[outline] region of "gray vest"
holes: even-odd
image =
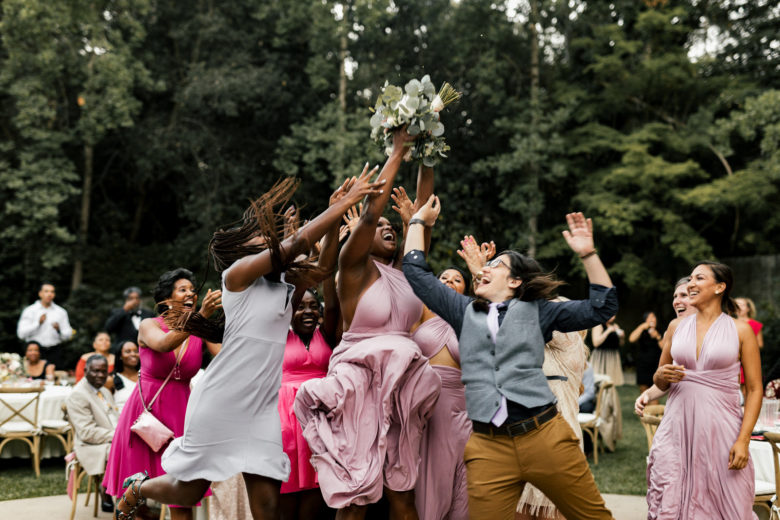
[[[465,385],[466,403],[469,418],[476,421],[488,423],[498,410],[502,394],[509,400],[529,408],[552,403],[556,400],[550,389],[542,369],[545,344],[539,322],[538,303],[512,299],[500,327],[494,344],[487,324],[486,313],[474,311],[473,303],[467,307],[459,340],[462,374],[462,381]]]

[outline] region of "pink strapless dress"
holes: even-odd
[[[138,392],[134,391],[123,407],[112,442],[103,484],[110,495],[119,496],[123,493],[122,484],[127,477],[139,472],[147,471],[152,478],[165,474],[161,464],[162,455],[168,445],[164,445],[158,452],[154,452],[138,435],[130,431],[131,426],[144,409]],[[152,406],[152,413],[174,432],[174,437],[183,435],[185,414],[190,393],[190,381],[202,366],[202,339],[191,335],[189,343],[180,363],[179,373],[172,376]],[[176,352],[163,353],[143,346],[139,350],[141,368],[138,385],[142,385],[144,400],[147,404],[155,395],[176,362]],[[155,318],[165,333],[169,330],[160,317]]]
[[[698,361],[696,357],[696,315],[683,318],[676,330],[672,342],[671,353],[675,363],[686,366],[686,375],[680,383],[672,384],[663,419],[654,437],[647,470],[648,520],[748,520],[756,518],[752,511],[754,496],[754,470],[752,458],[742,470],[728,470],[729,451],[738,438],[743,416],[740,405],[738,377],[739,369],[739,339],[734,319],[722,313],[710,327],[704,338]]]
[[[413,489],[417,480],[421,441],[427,420],[439,394],[441,381],[408,333],[423,308],[400,270],[376,263],[381,276],[365,292],[358,305],[349,331],[345,333],[339,346],[334,350],[326,378],[306,381],[301,385],[295,400],[295,412],[312,452],[312,462],[319,475],[320,488],[327,504],[334,508],[375,503],[381,498],[384,485],[395,491],[407,491]]]
[[[333,351],[318,328],[311,339],[308,351],[298,335],[290,329],[285,347],[278,407],[280,416],[283,448],[289,459],[291,468],[289,480],[281,484],[281,493],[290,493],[318,487],[317,474],[310,461],[311,451],[303,435],[303,431],[293,412],[295,397],[301,384],[306,381],[323,377],[327,374],[328,364]]]
[[[415,488],[416,509],[421,520],[464,520],[468,518],[468,498],[466,482],[466,470],[463,458],[465,446],[472,431],[471,422],[466,415],[465,388],[461,380],[461,371],[453,366],[431,365],[442,381],[441,392],[430,417],[421,444],[421,459],[418,479]],[[432,357],[446,347],[456,362],[460,363],[458,339],[452,327],[441,318],[437,316],[422,323],[414,332],[412,336],[426,357]]]

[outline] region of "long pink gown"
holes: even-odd
[[[698,361],[696,357],[696,315],[684,318],[676,329],[672,342],[671,353],[675,364],[685,365],[685,376],[680,383],[672,384],[663,419],[656,433],[650,453],[647,472],[648,492],[648,520],[748,520],[756,518],[752,511],[754,496],[754,470],[752,458],[742,470],[728,470],[729,451],[736,441],[742,422],[738,382],[739,366],[739,339],[734,319],[722,313],[710,327],[704,338]]]
[[[278,407],[281,421],[283,448],[290,460],[291,471],[288,482],[282,482],[281,493],[290,493],[318,487],[317,474],[310,461],[311,452],[293,410],[295,397],[301,384],[307,380],[324,377],[327,373],[328,365],[332,351],[318,327],[314,332],[308,350],[300,337],[293,331],[289,330],[285,347]]]
[[[161,465],[161,457],[169,443],[163,446],[158,452],[154,452],[138,435],[129,430],[142,411],[143,407],[138,391],[134,391],[123,407],[112,442],[103,484],[110,495],[119,496],[123,493],[122,484],[127,477],[139,472],[148,471],[151,478],[166,474]],[[175,438],[183,435],[186,408],[190,394],[190,381],[202,366],[202,339],[191,335],[186,350],[182,357],[178,373],[174,373],[152,406],[152,413],[174,432]],[[156,393],[176,362],[176,352],[159,352],[143,346],[138,350],[142,368],[140,372],[138,385],[142,385],[144,402],[148,404]],[[156,318],[164,333],[169,330],[160,317]]]
[[[326,378],[305,381],[300,387],[295,402],[295,413],[303,428],[303,433],[313,453],[312,462],[318,473],[321,491],[328,506],[334,508],[375,503],[381,498],[384,485],[395,491],[407,491],[413,489],[417,480],[421,441],[428,418],[439,394],[441,381],[408,332],[421,313],[422,306],[400,270],[375,262],[381,276],[366,291],[359,302],[349,331],[345,333],[339,346],[334,350]]]
[[[466,470],[463,458],[465,446],[472,431],[471,422],[466,415],[465,388],[461,380],[461,371],[453,366],[431,365],[441,379],[442,385],[439,398],[434,407],[421,443],[421,459],[418,479],[415,488],[416,509],[421,520],[464,520],[468,518],[468,497],[466,483]],[[453,328],[440,317],[436,316],[422,323],[414,332],[412,336],[425,356],[430,358],[446,347],[455,361],[460,362],[458,339]]]

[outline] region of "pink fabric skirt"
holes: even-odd
[[[441,378],[442,386],[440,396],[434,407],[421,443],[421,459],[415,493],[416,507],[420,520],[466,520],[468,516],[468,501],[465,464],[463,458],[465,446],[472,432],[471,421],[467,418],[464,386],[461,381],[461,371],[457,368],[438,365],[431,366]]]
[[[283,450],[289,458],[291,471],[287,482],[282,482],[281,493],[291,493],[318,487],[317,474],[310,461],[312,453],[306,440],[303,435],[303,430],[294,413],[294,406],[295,398],[300,386],[304,381],[323,377],[325,374],[319,372],[307,376],[293,378],[286,374],[288,381],[283,381],[280,388],[278,405],[281,422]]]
[[[440,379],[407,333],[386,334],[352,334],[333,352],[327,377],[307,381],[300,386],[295,402],[295,413],[303,428],[303,433],[312,451],[312,462],[318,473],[321,491],[328,506],[334,508],[375,503],[381,498],[384,485],[395,491],[407,491],[413,489],[417,480],[421,443],[426,422],[438,397],[441,385]]]

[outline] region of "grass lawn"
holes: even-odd
[[[646,436],[643,428],[638,418],[633,411],[635,399],[639,394],[639,388],[634,385],[625,385],[618,388],[621,403],[623,418],[623,437],[618,441],[614,452],[599,453],[599,463],[596,467],[592,463],[592,457],[589,458],[590,465],[599,489],[602,493],[636,495],[646,495],[646,458],[648,454]]]
[[[598,488],[602,493],[644,495],[646,491],[645,475],[647,450],[645,433],[638,419],[633,412],[633,403],[639,392],[637,386],[627,385],[618,388],[623,412],[623,438],[617,442],[616,452],[600,454],[598,466],[593,466],[591,457],[591,466]],[[29,459],[0,459],[0,501],[7,500],[64,494],[66,492],[65,465],[63,458],[53,458],[41,460],[41,477],[36,479]],[[81,491],[86,491],[86,486],[83,482]]]

